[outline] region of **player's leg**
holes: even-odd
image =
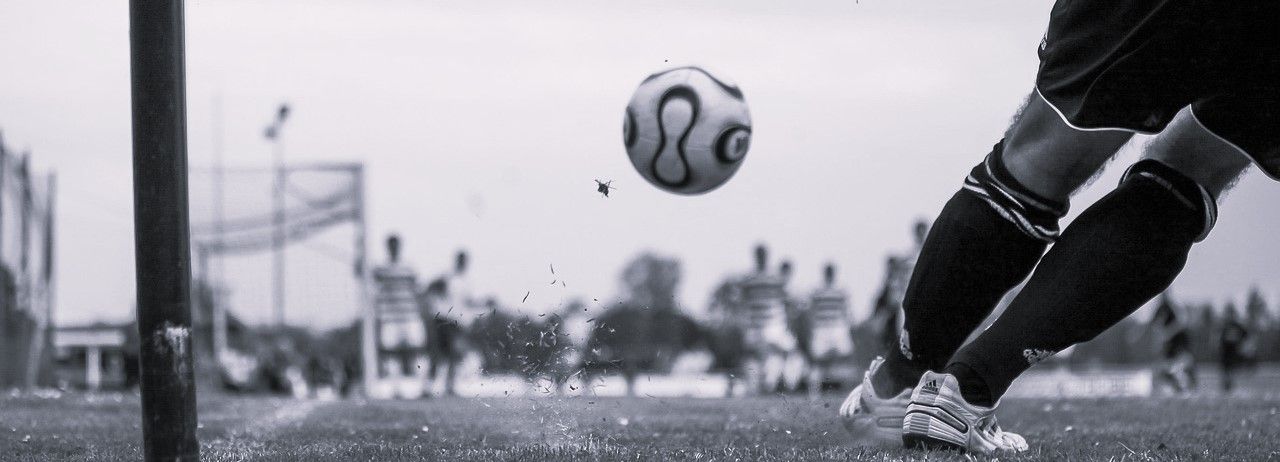
[[[1001,430],[994,423],[994,406],[1018,375],[1036,363],[1069,346],[1093,338],[1166,289],[1182,267],[1192,244],[1206,236],[1217,213],[1215,200],[1248,165],[1248,159],[1200,126],[1187,111],[1181,114],[1151,146],[1143,160],[1129,169],[1119,187],[1081,213],[1042,260],[1021,292],[993,325],[957,352],[943,373],[926,373],[913,393],[904,424],[904,440],[913,445],[958,447],[980,452],[1027,449],[1025,440]],[[957,415],[970,425],[947,428],[947,416]],[[1175,387],[1187,387],[1182,371],[1174,371]],[[1170,165],[1184,166],[1185,173]]]
[[[800,356],[798,352],[791,351],[781,354],[782,364],[781,385],[780,390],[785,393],[791,393],[799,390],[800,382],[804,375],[807,362]]]
[[[971,171],[962,188],[947,203],[928,233],[909,283],[903,306],[905,318],[897,348],[890,348],[883,363],[874,361],[864,378],[840,407],[842,422],[860,444],[901,444],[911,391],[927,370],[941,370],[956,350],[993,309],[1000,299],[1032,271],[1048,244],[1058,236],[1057,220],[1065,214],[1069,195],[1090,179],[1132,135],[1120,130],[1078,130],[1064,122],[1038,92],[1032,94],[1004,139]]]
[[[993,309],[1001,297],[1031,272],[1049,243],[1058,236],[1058,219],[1066,213],[1070,195],[1089,180],[1131,136],[1130,132],[1115,130],[1083,131],[1069,126],[1039,94],[1034,92],[1004,139],[965,179],[963,188],[952,197],[934,223],[923,246],[904,299],[905,320],[898,350],[890,351],[881,373],[872,378],[878,391],[894,394],[900,389],[913,387],[925,370],[941,370],[959,346]]]
[[[768,394],[776,392],[784,374],[785,358],[784,353],[770,346],[764,356],[762,366],[763,370],[760,393],[764,394]]]
[[[816,400],[820,398],[822,384],[826,377],[829,366],[833,362],[836,355],[830,339],[831,328],[824,329],[811,327],[809,331],[809,347],[810,357],[807,381],[807,390],[810,400]]]
[[[1129,169],[1118,187],[1081,214],[1046,255],[1022,291],[991,327],[957,353],[945,370],[959,378],[965,399],[976,405],[989,406],[995,403],[1017,376],[1038,361],[1066,347],[1093,338],[1166,289],[1181,270],[1192,245],[1205,237],[1216,219],[1216,202],[1248,166],[1250,161],[1233,146],[1203,127],[1189,110],[1181,112],[1170,125],[1147,149],[1142,160]]]
[[[807,380],[808,396],[811,401],[819,400],[822,383],[825,379],[827,370],[829,363],[824,357],[811,362]]]
[[[746,394],[763,394],[765,381],[764,376],[764,354],[754,347],[748,349],[742,364],[743,368],[742,373]]]

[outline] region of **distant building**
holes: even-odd
[[[89,326],[57,327],[54,333],[54,341],[56,364],[56,375],[58,383],[93,390],[104,388],[122,388],[131,385],[127,366],[133,355],[128,349],[128,331],[132,326],[126,325],[94,324]]]

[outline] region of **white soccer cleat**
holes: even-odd
[[[878,397],[872,384],[871,378],[885,360],[878,356],[871,364],[864,376],[862,383],[851,392],[841,406],[839,413],[842,423],[852,436],[856,444],[867,446],[901,446],[903,442],[902,436],[903,418],[910,400],[911,389],[904,389],[896,396],[886,399]]]
[[[954,375],[930,372],[925,373],[912,394],[905,413],[902,435],[903,442],[907,447],[933,449],[960,449],[982,454],[990,454],[1001,451],[1020,452],[1029,449],[1026,440],[1019,435],[1001,430],[996,421],[995,406],[988,408],[970,404],[962,397],[957,379]]]

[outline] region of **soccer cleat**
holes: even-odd
[[[1026,440],[1019,435],[1001,430],[996,421],[995,406],[988,408],[970,404],[962,397],[956,376],[929,371],[924,374],[911,396],[903,422],[902,441],[908,448],[941,449],[958,449],[983,454],[989,454],[1001,451],[1021,452],[1029,449]]]
[[[904,389],[897,395],[887,399],[879,397],[873,387],[871,378],[885,360],[878,356],[871,364],[864,376],[862,383],[851,392],[843,403],[839,411],[842,423],[853,437],[855,443],[867,446],[900,446],[902,442],[902,423],[909,401],[911,389]]]

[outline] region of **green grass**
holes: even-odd
[[[449,398],[407,402],[313,402],[225,396],[204,396],[199,406],[203,460],[673,460],[967,460],[957,453],[862,449],[849,445],[834,412],[841,397],[833,395],[818,403],[792,397],[724,400],[512,397],[500,399]],[[1002,406],[1002,425],[1022,432],[1032,444],[1030,453],[999,460],[1280,460],[1280,397],[1066,400],[1008,400]],[[139,400],[133,395],[68,395],[56,399],[25,395],[0,398],[0,460],[140,460]]]

